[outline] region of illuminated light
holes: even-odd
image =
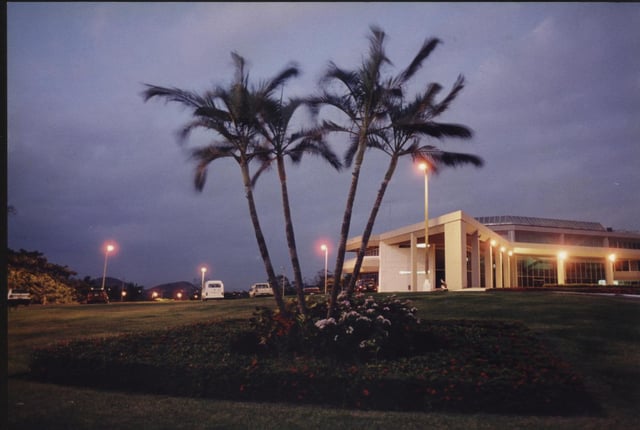
[[[495,247],[497,242],[495,240],[491,240],[490,243],[492,247]]]
[[[503,245],[500,249],[500,252],[505,252],[506,250],[506,249]]]
[[[558,258],[562,260],[565,260],[567,257],[567,252],[565,251],[560,251],[558,254]]]
[[[616,255],[614,254],[610,254],[608,257],[608,258],[612,263],[616,261]]]
[[[177,298],[180,299],[182,298],[182,293],[180,292],[177,293]]]
[[[513,255],[513,251],[509,250],[508,253],[509,256],[512,256]]]
[[[426,244],[424,243],[417,243],[416,246],[418,248],[424,248],[422,249],[426,248]]]

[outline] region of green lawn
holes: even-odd
[[[252,429],[269,428],[341,429],[374,428],[532,428],[626,429],[635,427],[640,419],[640,368],[640,299],[545,293],[449,293],[440,294],[402,294],[401,298],[411,298],[423,319],[492,319],[521,321],[546,341],[585,378],[589,391],[603,407],[606,416],[595,418],[435,414],[353,411],[282,404],[258,404],[111,392],[30,382],[20,376],[28,370],[30,348],[65,339],[133,332],[227,318],[249,318],[257,304],[272,304],[272,299],[246,299],[208,302],[114,303],[106,305],[42,306],[22,307],[8,312],[9,428],[72,428],[76,429],[157,428],[177,429],[234,428]]]

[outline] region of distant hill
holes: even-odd
[[[146,293],[149,299],[169,299],[180,300],[199,299],[200,288],[195,286],[191,283],[186,281],[179,281],[177,282],[168,283],[155,286],[146,290]]]

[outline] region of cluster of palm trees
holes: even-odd
[[[438,100],[442,87],[435,83],[428,84],[423,92],[409,100],[405,95],[407,83],[415,74],[440,41],[433,38],[426,40],[407,68],[395,76],[384,76],[384,69],[391,64],[384,51],[385,32],[376,27],[371,27],[368,55],[357,70],[345,70],[331,62],[320,83],[318,95],[282,100],[283,89],[289,79],[297,76],[301,70],[296,64],[290,64],[274,77],[257,85],[250,85],[245,59],[236,52],[231,53],[235,67],[235,75],[230,87],[219,86],[203,94],[148,84],[142,95],[145,101],[157,97],[189,107],[194,118],[181,129],[180,140],[186,140],[192,130],[202,128],[212,131],[216,139],[209,145],[191,150],[195,163],[195,188],[201,192],[205,184],[207,169],[213,161],[223,158],[233,158],[240,168],[250,215],[259,249],[270,284],[275,289],[278,283],[260,223],[252,189],[260,175],[275,166],[279,175],[286,236],[298,299],[298,313],[306,315],[302,275],[296,245],[288,191],[285,158],[298,164],[305,154],[318,155],[336,169],[351,168],[351,181],[343,217],[334,271],[335,283],[329,298],[328,316],[333,315],[338,294],[343,288],[349,295],[353,292],[377,214],[400,157],[408,155],[429,165],[432,172],[443,166],[473,165],[482,166],[482,160],[474,155],[443,151],[435,146],[422,144],[423,137],[469,139],[473,132],[463,125],[435,122],[436,118],[444,112],[464,87],[464,79],[460,76],[448,93]],[[391,158],[366,225],[353,273],[347,285],[342,285],[342,271],[358,182],[366,151],[371,148],[381,150]],[[335,108],[345,116],[344,124],[323,119],[312,126],[293,129],[292,119],[302,106],[310,109],[317,119],[323,106]],[[347,133],[349,143],[342,161],[331,149],[327,139],[334,133]],[[276,293],[274,297],[280,312],[287,312],[281,295]],[[258,165],[252,176],[250,166]]]

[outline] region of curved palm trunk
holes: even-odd
[[[341,280],[346,248],[346,244],[349,232],[353,206],[355,199],[359,178],[361,168],[366,148],[366,132],[362,131],[355,159],[354,166],[352,173],[352,179],[348,195],[342,223],[339,246],[338,247],[334,272],[334,286],[332,289],[328,307],[327,317],[332,317],[335,312],[337,298],[342,286]],[[365,125],[362,130],[368,130]]]
[[[356,261],[353,272],[347,290],[347,294],[352,295],[355,288],[356,280],[360,273],[361,268],[370,237],[374,226],[375,221],[381,205],[385,192],[397,166],[398,156],[394,154],[391,159],[383,180],[378,191],[376,199],[370,213],[362,238],[361,246],[358,252]]]
[[[278,282],[271,262],[266,243],[259,221],[252,190],[250,176],[246,162],[240,163],[243,178],[243,182],[245,189],[245,194],[249,207],[250,216],[254,229],[257,242],[262,259],[263,260],[269,281],[274,293],[275,300],[279,309],[282,314],[286,314],[286,309],[284,305],[284,301],[282,295],[277,289]]]
[[[282,202],[285,221],[285,229],[287,242],[291,261],[293,269],[297,295],[298,299],[298,307],[299,311],[302,315],[307,316],[307,311],[304,294],[302,274],[298,257],[292,218],[290,208],[287,185],[287,180],[283,158],[280,155],[277,159],[278,172],[281,185]]]

